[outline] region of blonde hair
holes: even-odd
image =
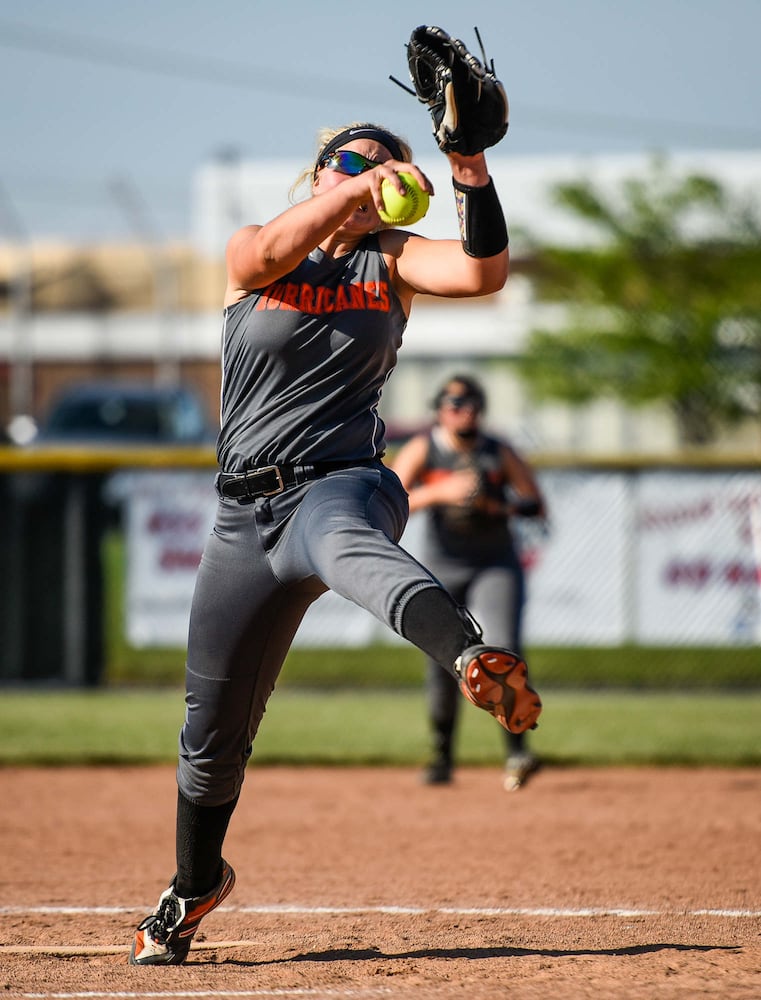
[[[289,201],[292,204],[311,196],[311,183],[313,179],[315,170],[314,164],[319,158],[321,152],[334,138],[347,129],[366,127],[385,131],[396,140],[402,153],[402,161],[411,163],[414,159],[411,147],[407,141],[396,133],[384,126],[366,122],[355,121],[337,128],[323,127],[318,133],[314,161],[310,166],[303,168],[291,186],[288,193]],[[297,197],[298,190],[309,183],[309,192],[301,197]]]

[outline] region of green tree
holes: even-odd
[[[662,157],[653,159],[645,176],[623,180],[616,191],[606,192],[586,181],[556,185],[552,192],[558,205],[582,219],[593,238],[581,247],[537,246],[524,265],[542,299],[564,303],[568,318],[562,330],[537,329],[530,335],[524,355],[516,363],[535,397],[578,404],[609,395],[636,406],[663,401],[672,408],[683,445],[710,443],[721,426],[761,414],[761,233],[755,204],[730,195],[717,180],[696,174],[677,176]]]

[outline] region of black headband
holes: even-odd
[[[400,161],[404,160],[401,149],[397,141],[391,134],[384,130],[369,125],[345,129],[328,142],[318,155],[315,171],[324,158],[347,143],[359,138],[367,138],[382,144],[391,154],[394,159]]]

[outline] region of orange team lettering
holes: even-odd
[[[314,286],[289,282],[275,282],[263,290],[255,307],[257,311],[281,309],[298,311],[308,314],[319,314],[358,309],[371,309],[387,312],[391,309],[387,282],[368,281],[370,282],[357,282],[339,286],[335,290],[327,286]]]

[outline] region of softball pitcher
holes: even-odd
[[[413,299],[419,293],[451,297],[482,295],[500,290],[508,272],[507,230],[483,151],[455,145],[447,154],[460,210],[461,239],[432,241],[379,223],[384,178],[403,191],[397,173],[407,171],[431,194],[431,183],[413,163],[409,145],[386,129],[365,122],[321,134],[316,160],[305,174],[312,195],[263,225],[246,226],[231,237],[226,256],[228,277],[223,316],[221,429],[218,440],[218,513],[199,568],[190,617],[186,675],[186,714],[179,741],[176,872],[153,913],[140,923],[131,946],[131,965],[182,964],[201,919],[223,901],[232,889],[236,876],[221,854],[228,824],[237,803],[255,736],[296,630],[309,605],[330,588],[365,609],[438,662],[448,664],[466,696],[516,733],[536,725],[541,700],[528,684],[525,663],[507,649],[485,645],[477,627],[432,574],[398,545],[408,514],[407,496],[396,475],[383,464],[384,428],[377,411],[382,389],[395,365]],[[483,80],[472,92],[486,93]]]

